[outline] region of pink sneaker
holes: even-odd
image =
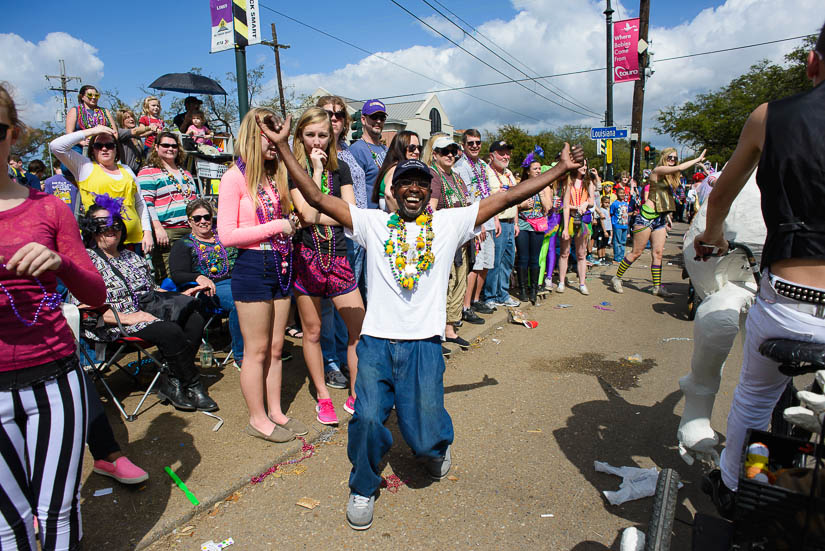
[[[149,476],[148,473],[133,463],[127,457],[123,456],[112,462],[108,462],[104,460],[95,460],[93,466],[93,470],[95,473],[110,477],[124,484],[136,484],[147,480]]]
[[[349,396],[344,405],[343,404],[343,409],[348,413],[351,415],[354,415],[355,399],[353,396]]]
[[[328,425],[334,425],[338,424],[338,419],[335,412],[334,406],[331,399],[320,399],[316,407],[317,415],[317,419],[320,423]]]

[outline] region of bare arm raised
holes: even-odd
[[[289,147],[288,140],[292,116],[288,116],[285,122],[270,115],[264,120],[257,118],[258,125],[268,140],[275,144],[280,158],[284,163],[290,176],[308,204],[319,212],[327,215],[336,220],[343,227],[352,229],[352,221],[349,203],[340,198],[324,194],[297,161]]]
[[[575,146],[571,149],[569,144],[565,143],[559,161],[554,167],[537,177],[524,180],[518,185],[502,193],[496,193],[480,201],[476,225],[480,225],[498,213],[531,197],[542,190],[552,182],[558,179],[567,172],[579,168],[584,163],[584,153],[581,147]]]

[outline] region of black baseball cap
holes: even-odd
[[[393,183],[403,176],[409,176],[414,174],[419,175],[429,180],[433,176],[428,166],[422,162],[416,159],[409,159],[401,162],[397,165],[393,177]]]
[[[504,150],[511,151],[514,149],[514,146],[510,144],[503,140],[495,141],[491,144],[489,150],[491,152],[500,151]]]

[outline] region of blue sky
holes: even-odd
[[[205,73],[220,75],[235,69],[232,51],[209,55],[209,0],[151,1],[113,1],[90,10],[78,1],[46,0],[15,5],[15,9],[6,11],[0,37],[0,78],[18,87],[30,122],[51,117],[55,109],[43,75],[58,72],[57,58],[66,57],[69,74],[79,74],[102,89],[115,89],[130,103],[141,97],[138,88],[163,74],[201,66]],[[262,0],[261,16],[264,37],[269,38],[269,23],[276,22],[280,41],[292,46],[282,53],[282,68],[288,84],[303,94],[320,85],[353,98],[442,88],[433,82],[384,66],[360,52],[274,14],[262,6],[270,6],[369,50],[384,52],[398,62],[452,84],[463,85],[501,80],[501,76],[491,72],[421,25],[388,0],[368,0],[352,3],[314,1],[311,11],[300,4]],[[604,0],[514,0],[510,2],[443,0],[440,2],[542,74],[604,65],[603,18]],[[818,0],[657,0],[652,2],[651,25],[657,56],[665,57],[791,36],[813,31],[825,14]],[[688,99],[698,92],[722,85],[760,58],[778,59],[795,44],[784,44],[659,66],[649,85],[651,107],[646,114],[650,118],[659,106]],[[486,127],[515,122],[532,129],[567,123],[592,124],[510,85],[472,93],[501,104],[535,104],[528,120],[480,103],[459,93],[438,94],[457,127]],[[587,76],[553,79],[553,83],[596,111],[604,110],[603,72]],[[274,59],[271,48],[258,45],[247,49],[249,66],[266,62],[266,80],[274,79]],[[628,119],[632,84],[616,85],[616,120]],[[421,0],[404,0],[403,5],[421,17],[439,18]],[[637,16],[636,2],[614,4],[614,19]],[[65,32],[48,43],[42,43],[48,33]],[[810,14],[816,14],[817,25],[812,25]],[[438,28],[450,28],[441,20]]]

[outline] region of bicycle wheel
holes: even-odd
[[[661,471],[658,478],[653,508],[645,542],[645,551],[669,551],[676,507],[678,489],[680,478],[675,470],[667,468]]]

